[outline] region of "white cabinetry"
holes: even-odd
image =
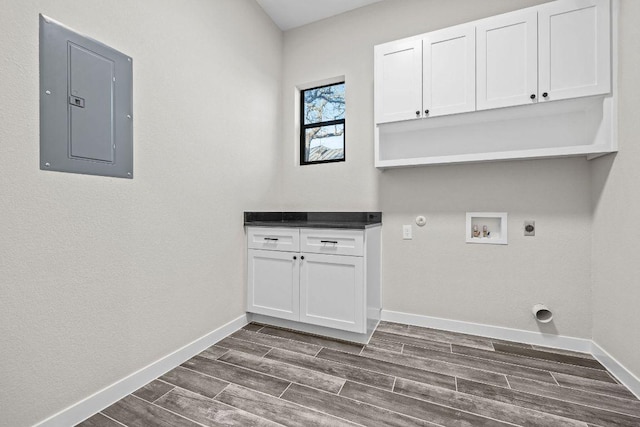
[[[475,107],[476,90],[475,81],[475,28],[471,25],[464,25],[430,33],[423,40],[423,99],[424,115],[430,117],[473,111]]]
[[[528,9],[482,20],[476,25],[477,37],[477,110],[528,104],[535,101],[537,92],[537,14],[535,10]]]
[[[582,1],[565,0],[541,5],[538,10],[539,91],[541,101],[548,101],[595,95],[606,94],[611,91],[610,5],[608,0],[586,0]]]
[[[377,49],[375,57],[376,80],[375,87],[375,114],[378,123],[406,120],[421,117],[422,103],[422,42],[418,39],[410,39],[384,45]]]
[[[608,0],[561,0],[536,7],[485,19],[477,23],[477,86],[478,90],[477,109],[479,110],[605,94],[610,93],[610,17]]]
[[[248,290],[247,311],[276,319],[280,319],[360,334],[366,334],[371,327],[371,323],[379,320],[381,296],[380,291],[380,226],[364,229],[327,229],[247,227],[248,247]],[[283,326],[296,327],[288,324]]]
[[[298,229],[282,228],[251,227],[247,230],[248,252],[248,304],[252,312],[293,320],[297,320],[299,316],[299,265],[296,254],[300,246]]]
[[[299,320],[299,273],[300,265],[291,253],[272,250],[264,250],[248,249],[248,299],[251,312],[278,317],[291,320]]]
[[[317,325],[355,332],[364,333],[366,329],[365,297],[364,284],[363,257],[314,254],[305,254],[300,269],[300,321]]]
[[[376,167],[383,168],[435,164],[585,155],[589,158],[617,151],[616,37],[618,0],[559,0],[552,2],[380,45],[375,47],[375,145]],[[415,75],[422,72],[422,85],[415,85]],[[422,67],[416,66],[416,56],[421,51]],[[399,54],[405,55],[404,61],[388,59]],[[390,98],[394,102],[384,105]]]
[[[430,33],[423,38],[417,37],[376,46],[375,57],[375,109],[376,123],[385,123],[472,111],[475,109],[475,28],[471,26],[460,26]]]

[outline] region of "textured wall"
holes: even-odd
[[[279,122],[282,34],[253,0],[125,1],[87,0],[23,1],[0,0],[0,319],[0,426],[20,427],[33,424],[124,377],[243,314],[244,287],[242,210],[277,208]],[[42,13],[134,57],[134,134],[135,180],[130,180],[39,171],[38,13]]]
[[[594,217],[593,222],[593,339],[640,379],[640,288],[639,284],[640,272],[639,252],[638,247],[640,240],[640,170],[638,166],[640,159],[640,122],[637,117],[640,106],[640,86],[638,80],[638,71],[640,67],[640,29],[637,24],[640,14],[640,2],[633,0],[620,1],[619,95],[619,136],[620,150],[616,156],[609,156],[592,161],[592,182]]]
[[[554,324],[544,327],[545,332],[590,338],[590,226],[591,218],[588,163],[584,158],[422,167],[380,171],[374,168],[373,137],[373,45],[541,3],[535,0],[504,1],[500,0],[388,0],[285,33],[283,92],[283,186],[287,208],[343,210],[381,209],[383,213],[383,305],[384,309],[537,331],[538,326],[530,314],[530,306],[543,301],[556,311]],[[294,107],[296,85],[345,74],[347,99],[346,163],[297,167],[297,140]],[[505,211],[509,213],[509,246],[465,245],[465,215],[466,211]],[[523,238],[523,219],[536,219],[536,238]],[[402,224],[414,224],[414,240],[402,241]],[[419,230],[413,221],[418,213],[427,216],[427,226]]]

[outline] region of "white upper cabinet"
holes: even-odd
[[[610,67],[610,6],[608,0],[563,0],[540,6],[538,10],[539,34],[539,90],[541,102],[609,93],[611,88]]]
[[[479,110],[529,104],[536,102],[538,89],[537,45],[537,13],[532,8],[481,20],[476,24],[477,38],[477,109]]]
[[[610,20],[610,0],[561,0],[533,8],[490,18],[477,22],[477,86],[478,90],[477,109],[480,110],[596,95],[609,94],[611,85]]]
[[[619,0],[557,0],[551,2],[375,46],[375,111],[374,148],[376,167],[383,168],[419,165],[585,155],[590,158],[617,151],[616,40]]]
[[[420,39],[411,39],[375,46],[375,108],[376,124],[422,117],[422,43]]]
[[[429,33],[423,40],[423,116],[430,117],[473,111],[475,110],[475,27],[471,25],[465,25]]]
[[[611,11],[610,0],[560,0],[381,45],[375,47],[375,111],[377,124],[481,110],[524,105],[557,100],[607,94],[611,92]]]

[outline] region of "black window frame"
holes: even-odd
[[[316,122],[307,124],[305,124],[305,108],[304,95],[306,91],[343,84],[347,84],[344,80],[328,84],[306,88],[300,90],[300,165],[305,165],[320,164],[342,162],[346,162],[346,104],[345,107],[345,118],[336,120]],[[306,130],[310,128],[335,125],[342,124],[343,126],[343,157],[340,159],[336,159],[312,161],[305,161],[306,141]]]

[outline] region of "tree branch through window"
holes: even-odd
[[[345,161],[345,82],[308,89],[301,91],[301,118],[300,157],[301,165],[342,161]]]

